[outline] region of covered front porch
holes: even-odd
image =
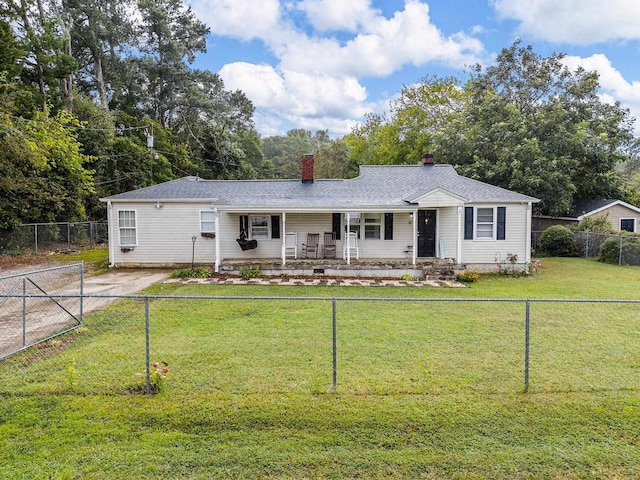
[[[406,275],[421,280],[433,279],[444,280],[450,280],[455,279],[456,274],[464,270],[464,265],[459,265],[451,259],[427,258],[417,258],[414,263],[413,258],[400,259],[394,258],[364,259],[352,259],[348,262],[344,259],[288,259],[284,265],[280,258],[245,258],[241,259],[226,259],[221,262],[219,268],[219,274],[241,275],[243,271],[250,269],[259,269],[261,276],[294,276],[384,278],[401,278]]]

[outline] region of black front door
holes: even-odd
[[[418,210],[418,225],[417,229],[418,235],[418,244],[417,257],[436,257],[436,210]]]

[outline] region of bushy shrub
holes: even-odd
[[[555,225],[544,230],[540,238],[539,243],[540,248],[546,255],[563,257],[570,256],[575,256],[576,252],[576,245],[575,234],[569,229],[561,225]]]
[[[610,237],[601,244],[597,260],[604,263],[630,265],[640,265],[640,238],[633,236],[624,236],[621,241],[620,236]],[[622,255],[619,254],[622,247]]]
[[[244,268],[240,270],[240,275],[243,280],[248,280],[254,278],[259,277],[261,273],[261,271],[259,267],[255,267],[253,268]]]
[[[206,268],[198,267],[193,267],[195,268],[181,269],[175,270],[170,274],[170,278],[208,278],[211,274],[210,270]]]
[[[465,271],[460,273],[456,274],[456,279],[461,282],[468,283],[473,283],[477,281],[480,277],[479,273],[474,271],[468,270]]]
[[[580,231],[585,231],[597,233],[612,233],[615,231],[609,219],[608,213],[599,215],[587,217],[580,221],[576,229]]]

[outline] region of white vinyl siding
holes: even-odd
[[[118,215],[119,241],[119,246],[137,246],[137,235],[136,210],[119,210]]]

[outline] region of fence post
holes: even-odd
[[[146,393],[148,396],[151,392],[150,369],[150,342],[149,307],[149,298],[145,296],[145,326],[146,358]]]
[[[529,365],[530,343],[530,301],[528,298],[526,301],[525,330],[525,362],[524,385],[524,393],[528,392],[529,382]]]
[[[84,292],[83,288],[84,284],[84,261],[82,261],[80,265],[80,314],[79,312],[80,320],[81,325],[83,322],[83,300],[84,300],[83,296]]]
[[[38,254],[38,223],[34,224],[34,228],[35,236],[34,234],[35,244],[35,253]]]
[[[622,236],[619,236],[620,241],[619,244],[619,266],[622,265]]]
[[[586,245],[585,254],[585,258],[590,258],[589,255],[589,231],[586,231]]]
[[[332,334],[333,356],[333,391],[335,392],[337,388],[337,319],[337,314],[336,316],[337,308],[337,303],[335,297],[332,301]]]
[[[23,297],[22,328],[22,332],[23,342],[22,346],[25,347],[26,345],[26,277],[23,276],[22,281],[23,279]]]

